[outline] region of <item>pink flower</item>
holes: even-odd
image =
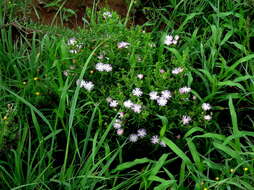
[[[123,134],[124,132],[124,130],[122,129],[117,129],[117,135],[119,135],[119,136]]]

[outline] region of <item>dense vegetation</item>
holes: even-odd
[[[74,30],[63,27],[42,25],[22,16],[31,8],[28,1],[2,1],[0,7],[0,124],[0,189],[7,189],[111,189],[115,189],[196,190],[215,190],[254,189],[254,26],[254,2],[245,0],[196,0],[190,1],[170,0],[140,1],[136,2],[128,1],[129,6],[127,16],[123,18],[116,13],[106,8],[97,9],[96,4],[91,8],[87,8],[83,18],[83,25]],[[75,10],[62,9],[63,1],[59,0],[46,5],[55,8],[62,19],[68,19],[70,14],[75,14]],[[131,25],[135,12],[141,12],[146,21],[143,25]]]

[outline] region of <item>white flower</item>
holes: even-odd
[[[211,105],[208,103],[203,103],[202,105],[202,109],[205,111],[207,111],[211,109]]]
[[[98,63],[97,63],[95,67],[96,69],[97,70],[101,72],[104,71],[104,64],[100,62]]]
[[[162,147],[166,147],[166,144],[162,141],[161,140],[160,144]]]
[[[77,54],[78,52],[78,50],[72,49],[74,50],[69,50],[69,52],[73,54]]]
[[[178,36],[180,35],[177,35],[173,38],[177,41],[178,41],[180,37]]]
[[[142,96],[143,93],[140,88],[135,88],[134,90],[133,88],[132,94],[135,96]]]
[[[115,129],[120,129],[121,127],[121,123],[114,123],[113,126]]]
[[[98,63],[97,63],[95,67],[96,69],[97,70],[101,72],[104,71],[108,72],[112,71],[112,66],[109,64],[104,64],[100,62]]]
[[[72,46],[70,45],[75,45],[77,42],[76,38],[72,37],[74,38],[70,38],[67,42],[67,45]]]
[[[212,116],[210,115],[205,115],[204,118],[205,120],[210,121],[212,118]]]
[[[168,35],[165,37],[164,44],[168,45],[175,44],[176,45],[179,39],[179,37],[177,34],[174,38],[172,35]]]
[[[64,76],[68,76],[69,74],[69,70],[64,70],[63,72]]]
[[[157,102],[159,106],[165,106],[167,104],[168,100],[162,97],[161,97],[157,99]]]
[[[112,13],[107,11],[108,12],[104,12],[103,14],[103,18],[105,18],[103,19],[110,18],[112,17]]]
[[[176,75],[182,72],[183,72],[184,69],[180,67],[176,67],[178,68],[175,68],[172,70],[172,74]]]
[[[158,135],[154,135],[156,136],[152,136],[151,141],[152,144],[158,144],[160,140],[159,139]]]
[[[137,142],[138,138],[138,135],[134,134],[131,134],[129,137],[129,141],[132,142]]]
[[[117,45],[119,49],[122,48],[127,48],[130,44],[131,43],[125,42],[119,42]]]
[[[109,104],[113,99],[111,97],[107,97],[106,100]]]
[[[115,100],[113,100],[111,101],[109,106],[111,107],[115,107],[114,108],[118,106],[118,102]]]
[[[104,55],[102,54],[100,54],[97,58],[101,60],[104,59]]]
[[[128,101],[124,101],[123,105],[127,108],[131,108],[133,106],[133,102],[132,104],[131,100],[126,100]]]
[[[154,43],[149,43],[148,45],[151,47],[156,47],[156,44]]]
[[[90,91],[94,88],[94,84],[90,81],[79,80],[79,78],[76,82],[77,85],[84,88],[89,91]]]
[[[191,120],[190,116],[188,116],[184,115],[182,118],[182,123],[185,125],[189,124],[189,123]]]
[[[177,40],[174,40],[173,39],[172,44],[176,45],[177,44]]]
[[[166,35],[164,42],[164,44],[169,45],[171,45],[173,40],[173,36],[171,35]]]
[[[137,135],[142,138],[146,136],[147,134],[146,130],[144,129],[140,129],[136,132],[139,133]]]
[[[118,114],[119,118],[123,118],[124,116],[124,112],[119,112]]]
[[[103,69],[104,67],[104,71],[108,72],[112,71],[112,66],[109,64],[104,64]]]
[[[94,88],[94,84],[90,81],[85,81],[85,84],[84,82],[83,86],[86,90],[90,91]]]
[[[159,98],[158,94],[159,93],[155,91],[151,91],[149,94],[151,100],[157,100]]]
[[[185,86],[185,87],[180,88],[179,90],[180,94],[189,93],[191,90],[191,88]]]
[[[123,134],[124,132],[124,130],[122,129],[117,129],[117,135],[119,135],[119,136]]]
[[[172,93],[168,90],[165,90],[161,92],[163,98],[168,99],[172,97],[171,94]]]
[[[131,108],[134,112],[138,113],[142,112],[141,111],[142,106],[138,104],[133,104]]]
[[[142,79],[144,78],[144,75],[143,74],[139,74],[138,73],[137,78]]]

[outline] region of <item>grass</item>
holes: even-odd
[[[163,1],[156,0],[152,2],[138,2],[149,20],[142,26],[126,27],[133,9],[138,9],[133,0],[129,2],[128,16],[122,20],[114,11],[111,16],[105,18],[105,9],[95,12],[97,6],[87,10],[84,25],[76,30],[58,27],[43,26],[28,20],[20,20],[14,12],[18,9],[22,15],[29,2],[9,3],[1,2],[0,17],[0,101],[0,189],[114,189],[150,189],[161,190],[165,189],[183,190],[194,189],[198,190],[247,189],[254,189],[253,144],[254,66],[253,41],[254,37],[253,22],[253,1],[215,1],[195,0],[190,2],[173,0]],[[159,106],[157,102],[149,99],[149,93],[156,90],[160,96],[163,90],[170,90],[172,96],[167,102],[167,106]],[[113,72],[100,72],[95,68],[98,61],[112,66]],[[177,44],[168,46],[163,43],[167,35],[180,36]],[[133,106],[127,109],[123,104],[127,99],[142,107],[140,113],[135,113]],[[141,129],[146,129],[146,137],[139,136],[137,142],[130,142],[130,135],[136,134]],[[95,87],[90,91],[85,89],[77,80],[92,81]],[[58,13],[64,18],[64,3],[59,1]],[[141,97],[133,95],[133,88],[140,88],[143,93]],[[128,48],[118,48],[118,42],[129,42]],[[202,110],[202,103],[210,103],[212,110]],[[180,93],[179,89],[185,86],[192,89],[187,93]],[[172,72],[178,66],[184,70],[175,76]],[[109,97],[118,102],[117,106],[110,107]],[[185,124],[182,116],[188,116],[192,119]],[[157,139],[161,144],[152,144],[150,140]],[[117,129],[116,124],[120,124],[123,134]],[[208,121],[203,118],[208,115],[213,118]],[[75,37],[75,42],[70,44],[69,39]],[[143,74],[143,78],[139,79],[138,74]],[[118,114],[124,112],[124,117]]]

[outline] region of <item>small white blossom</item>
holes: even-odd
[[[109,105],[110,107],[114,107],[114,108],[118,106],[118,102],[116,100],[112,100]]]
[[[108,12],[104,12],[103,14],[103,18],[105,18],[103,19],[110,18],[112,17],[112,13],[107,11]]]
[[[123,118],[124,116],[124,112],[119,112],[118,114],[119,118]]]
[[[139,113],[141,112],[142,106],[138,104],[133,104],[131,108],[134,112]]]
[[[100,54],[97,58],[100,60],[104,59],[104,55],[102,54]]]
[[[119,135],[119,136],[123,134],[124,132],[124,130],[122,129],[117,129],[117,135]]]
[[[208,103],[203,103],[202,105],[202,109],[205,111],[207,111],[211,109],[211,105]]]
[[[174,40],[173,39],[172,44],[176,45],[177,44],[177,40]]]
[[[191,117],[189,116],[184,115],[182,118],[182,123],[185,125],[189,124],[190,120],[191,122]]]
[[[117,45],[119,49],[123,48],[127,48],[130,44],[131,43],[125,42],[119,42]]]
[[[156,44],[154,43],[149,43],[148,45],[151,47],[156,47]]]
[[[68,51],[73,54],[77,54],[78,52],[78,50],[73,49]]]
[[[121,127],[121,123],[114,123],[113,126],[115,129],[120,129]]]
[[[159,106],[165,106],[167,104],[168,100],[162,97],[161,97],[157,99],[157,102]]]
[[[95,69],[101,72],[104,71],[104,64],[100,62],[96,64]]]
[[[63,72],[64,76],[68,76],[69,74],[69,70],[64,70]]]
[[[109,64],[104,64],[103,69],[104,67],[104,71],[109,72],[113,71],[112,70],[112,66]]]
[[[142,96],[143,93],[140,88],[135,88],[134,90],[133,88],[132,94],[135,96]]]
[[[212,116],[210,115],[205,115],[204,118],[205,120],[210,121],[212,118]]]
[[[147,134],[146,130],[144,129],[140,129],[137,131],[137,135],[142,138],[146,136]]]
[[[105,71],[108,72],[112,71],[112,66],[109,64],[104,64],[100,62],[98,63],[97,63],[95,67],[96,69],[97,70],[101,72]]]
[[[156,136],[152,136],[151,141],[152,144],[158,144],[160,141],[158,135],[154,135]]]
[[[76,84],[80,86],[81,87],[85,88],[86,90],[90,91],[94,88],[94,84],[90,81],[79,80],[79,78],[76,82]]]
[[[179,37],[177,34],[174,38],[172,35],[168,35],[165,37],[164,44],[168,45],[175,44],[176,45],[179,39]]]
[[[138,135],[134,134],[131,134],[129,137],[129,141],[132,142],[137,142],[138,138]]]
[[[162,141],[161,140],[160,144],[162,147],[166,147],[166,144]]]
[[[165,37],[164,44],[169,45],[171,45],[173,40],[173,36],[172,35],[168,35]]]
[[[185,87],[180,88],[179,90],[180,94],[182,94],[189,93],[191,90],[191,88],[185,86]]]
[[[165,90],[161,92],[163,98],[168,99],[172,97],[171,92],[169,90]]]
[[[67,41],[67,45],[71,46],[76,44],[77,42],[76,38],[71,38]]]
[[[109,104],[113,99],[111,97],[107,97],[106,100]]]
[[[149,94],[151,100],[157,100],[159,98],[158,94],[159,93],[155,91],[151,91]]]
[[[172,74],[176,75],[182,72],[183,72],[184,69],[180,67],[176,67],[178,68],[175,68],[172,70]]]
[[[143,74],[139,74],[138,73],[137,78],[142,79],[144,78],[144,75]]]
[[[126,100],[128,101],[124,101],[123,105],[127,108],[131,108],[133,106],[133,102],[132,104],[131,100]]]
[[[177,35],[173,38],[177,41],[178,41],[180,37],[178,36],[180,35]]]

